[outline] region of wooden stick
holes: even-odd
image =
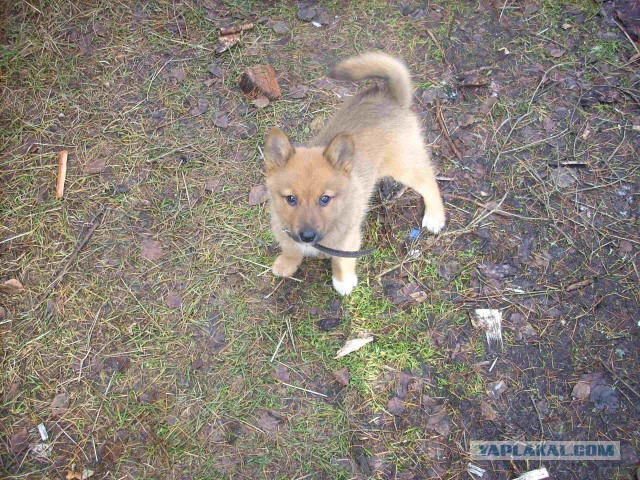
[[[58,175],[55,199],[61,199],[64,194],[64,189],[66,177],[68,151],[64,150],[59,153],[59,166]]]
[[[436,118],[437,120],[443,135],[450,149],[456,156],[458,160],[462,160],[462,155],[459,151],[450,137],[448,133],[447,128],[442,115],[441,107],[440,102],[436,99]]]
[[[39,302],[41,302],[55,289],[67,270],[87,243],[101,222],[102,217],[108,207],[102,205],[98,213],[94,217],[91,223],[91,226],[78,243],[72,253],[68,257],[64,264],[60,267],[54,276],[53,279],[49,285],[41,295]]]

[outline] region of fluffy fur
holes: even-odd
[[[424,198],[425,210],[422,226],[436,234],[445,226],[445,212],[436,181],[430,153],[423,142],[418,120],[410,110],[412,90],[410,75],[403,62],[384,53],[371,52],[343,61],[334,68],[332,76],[339,79],[358,81],[369,79],[381,79],[380,84],[358,93],[338,111],[308,147],[295,148],[281,129],[273,128],[269,133],[265,148],[265,163],[267,174],[267,187],[271,196],[272,230],[282,249],[272,268],[274,275],[288,277],[293,275],[305,256],[324,256],[303,240],[313,237],[313,241],[334,249],[353,251],[361,248],[361,230],[372,194],[379,179],[389,176],[417,191]],[[342,296],[350,293],[357,283],[355,259],[332,257],[333,286]]]

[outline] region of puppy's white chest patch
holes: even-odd
[[[295,242],[295,248],[299,250],[306,257],[314,257],[323,256],[322,252],[321,252],[312,246],[310,245],[306,245]]]

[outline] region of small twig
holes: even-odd
[[[462,155],[453,142],[448,133],[447,128],[442,115],[441,106],[439,100],[436,100],[436,118],[441,130],[444,137],[450,149],[456,156],[458,160],[462,160],[463,156]]]
[[[618,375],[600,358],[599,359],[599,360],[602,364],[616,380],[618,380],[622,383],[633,393],[638,397],[640,398],[640,393],[633,388],[627,383]]]
[[[588,278],[581,281],[572,284],[566,287],[565,292],[569,292],[583,288],[593,284],[594,280],[594,278]]]
[[[281,345],[287,333],[287,331],[285,331],[280,338],[280,339],[272,356],[270,360],[270,362],[271,364],[274,360],[276,356],[279,351]]]
[[[488,205],[477,200],[460,195],[445,193],[442,195],[447,198],[457,199],[470,202],[483,209],[487,209],[490,207]],[[503,210],[496,210],[494,213],[497,215],[505,217],[511,217],[529,220],[542,220],[541,218],[529,217],[522,216]]]
[[[289,387],[303,391],[326,398],[328,398],[328,396],[324,394],[311,390],[300,387],[286,383],[287,382],[279,382]]]
[[[544,437],[544,433],[543,424],[540,412],[536,403],[533,397],[534,396],[530,396],[531,401],[537,414],[538,422],[539,420],[541,438],[543,438]]]
[[[614,18],[615,19],[613,19],[615,23],[620,29],[624,34],[627,39],[628,39],[632,46],[635,50],[637,54],[640,54],[640,50],[639,50],[637,45],[636,44],[632,39],[625,28]]]
[[[67,150],[62,150],[59,155],[58,173],[58,177],[57,181],[55,198],[60,199],[63,197],[66,177],[68,152]]]
[[[82,359],[81,359],[77,381],[80,382],[84,363],[91,351],[91,340],[94,329],[102,308],[102,305],[96,314],[87,336],[87,349],[86,353]]]
[[[69,256],[66,262],[58,269],[51,282],[40,297],[40,301],[44,300],[56,287],[63,277],[68,269],[75,260],[78,255],[88,242],[91,237],[100,224],[102,217],[106,210],[106,206],[102,205],[101,209],[95,216],[92,221],[92,225],[79,242],[73,252]]]

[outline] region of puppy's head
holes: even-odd
[[[280,219],[287,234],[296,241],[302,243],[317,243],[330,232],[343,211],[347,202],[353,165],[354,145],[353,139],[347,134],[341,134],[335,137],[326,148],[294,148],[284,132],[277,128],[272,128],[268,135],[264,153],[268,188],[271,198],[271,207],[275,215]]]

